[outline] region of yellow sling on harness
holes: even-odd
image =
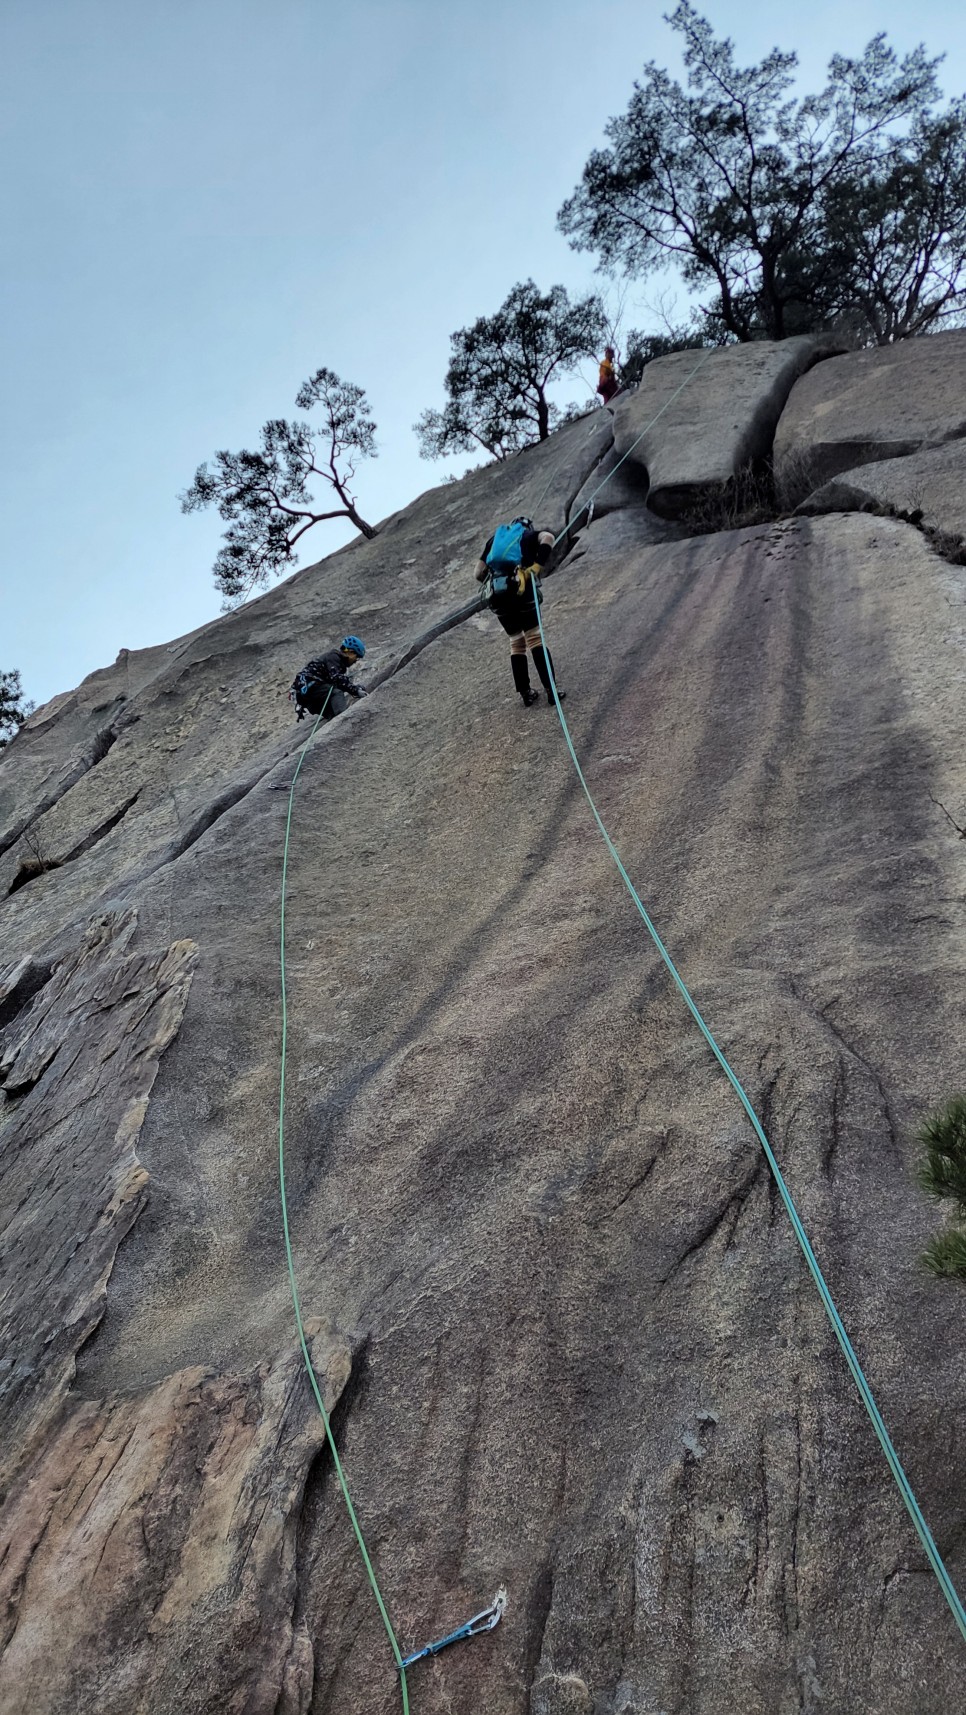
[[[540,568],[536,563],[526,567],[521,567],[516,571],[515,576],[518,592],[521,597],[525,595],[528,580],[539,576]]]

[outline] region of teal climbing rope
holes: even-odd
[[[602,819],[584,776],[558,695],[538,601],[537,610],[541,641],[546,652],[555,706],[573,766],[603,840],[659,954],[697,1026],[735,1092],[757,1136],[814,1283],[904,1503],[963,1638],[966,1639],[966,1612],[926,1523],[817,1260],[775,1156],[746,1091],[708,1027],[641,900]],[[408,1691],[403,1661],[351,1498],[305,1337],[292,1252],[284,1167],[284,1113],[287,1046],[287,1005],[285,952],[285,906],[292,811],[296,782],[306,753],[324,712],[324,705],[299,756],[289,792],[284,845],[281,896],[280,956],[282,1011],[282,1031],[279,1118],[279,1181],[289,1281],[302,1354],[323,1423],[345,1504],[399,1673],[403,1715],[409,1715]],[[559,534],[553,546],[558,545],[655,424],[712,355],[707,351]]]
[[[751,1102],[740,1081],[711,1032],[674,963],[631,880],[599,812],[584,775],[557,692],[539,602],[537,610],[541,641],[544,647],[556,710],[573,766],[600,833],[652,941],[704,1039],[735,1092],[755,1132],[828,1317],[910,1517],[963,1638],[966,1639],[966,1612],[936,1545],[890,1437],[870,1387],[856,1355],[775,1156]]]
[[[281,1207],[289,1282],[300,1346],[314,1396],[323,1422],[325,1433],[348,1514],[382,1621],[388,1637],[399,1675],[403,1715],[409,1715],[408,1687],[403,1660],[355,1510],[306,1339],[293,1260],[285,1174],[284,1139],[284,1120],[288,1022],[285,941],[285,911],[288,861],[295,786],[306,754],[320,722],[331,693],[331,689],[301,750],[289,790],[284,842],[281,891],[280,932],[280,964],[282,1025],[278,1133],[278,1164]]]

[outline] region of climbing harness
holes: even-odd
[[[536,566],[522,567],[507,573],[489,571],[482,587],[481,604],[492,608],[497,602],[525,598],[528,583],[532,590],[534,602],[538,604],[543,599],[539,576],[539,570]]]
[[[434,1656],[453,1643],[474,1637],[495,1628],[502,1618],[507,1602],[507,1591],[501,1586],[490,1606],[458,1628],[437,1641],[426,1645],[405,1658],[399,1665],[401,1671],[410,1667],[419,1660]]]

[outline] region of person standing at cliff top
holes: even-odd
[[[551,685],[552,659],[542,645],[537,605],[542,599],[539,586],[539,572],[549,561],[554,542],[553,534],[548,531],[538,532],[530,519],[522,516],[507,524],[501,524],[485,544],[475,573],[478,583],[489,582],[488,601],[505,632],[510,636],[510,661],[514,685],[525,707],[539,701],[539,694],[530,684],[527,655],[529,649],[538,676],[546,691],[548,704],[553,704],[554,698]],[[557,696],[561,701],[566,693],[557,688]]]
[[[367,694],[363,687],[354,683],[348,676],[348,669],[365,656],[365,644],[358,636],[346,635],[339,646],[312,660],[297,675],[288,694],[297,708],[297,720],[301,721],[307,712],[313,715],[322,714],[327,721],[341,711],[335,706],[332,693],[336,689],[358,700]]]
[[[605,405],[621,390],[616,377],[614,361],[615,353],[613,346],[607,346],[602,360],[599,367],[599,379],[596,391],[602,398]]]

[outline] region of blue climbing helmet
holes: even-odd
[[[351,651],[360,659],[364,658],[366,651],[366,647],[363,641],[359,637],[352,635],[346,635],[342,641],[340,647],[345,652]]]

